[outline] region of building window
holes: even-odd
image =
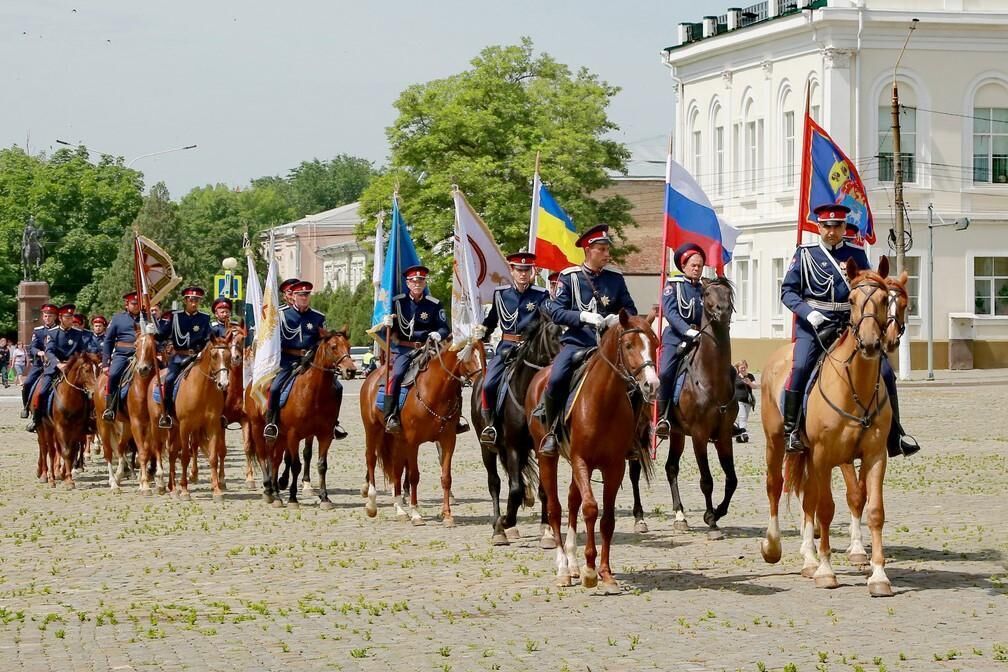
[[[973,182],[978,183],[988,183],[1003,184],[1008,183],[1008,108],[974,108],[973,133]]]
[[[774,296],[772,312],[773,317],[778,318],[783,317],[785,308],[781,300],[782,287],[785,274],[786,265],[788,260],[784,258],[774,258],[772,261],[772,271],[774,287]]]
[[[818,124],[820,124],[820,105],[811,105],[809,114],[812,119]]]
[[[975,297],[974,312],[979,315],[987,315],[1008,316],[1008,257],[975,257],[974,262],[974,293]]]
[[[364,269],[365,263],[363,258],[358,257],[353,259],[351,262],[350,275],[350,288],[355,289],[363,279]]]
[[[714,172],[714,179],[715,193],[719,195],[723,195],[724,185],[724,171],[725,167],[724,158],[724,126],[717,126],[714,130],[714,157],[715,161]]]
[[[901,145],[900,156],[904,182],[916,182],[915,164],[916,140],[916,107],[901,106],[899,116]],[[879,107],[879,157],[879,181],[894,181],[894,176],[892,132],[892,117],[891,106],[885,105]]]
[[[744,319],[748,319],[751,315],[751,263],[750,259],[746,258],[737,258],[732,260],[733,273],[734,277],[733,279],[736,289],[736,313],[739,318]]]
[[[793,111],[784,112],[782,133],[783,145],[784,186],[789,187],[793,186],[795,181],[795,115]]]
[[[327,288],[335,288],[335,265],[333,261],[329,260],[325,260],[323,263],[323,281]]]
[[[701,132],[697,130],[692,132],[692,164],[691,166],[693,175],[699,182],[701,174]]]
[[[908,294],[908,301],[907,316],[920,317],[920,257],[914,256],[906,256],[904,269],[908,274],[908,281],[906,287]]]

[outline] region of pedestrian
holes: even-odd
[[[749,443],[747,428],[748,418],[755,406],[755,396],[753,391],[757,386],[754,375],[749,372],[747,360],[743,359],[735,365],[738,375],[736,382],[738,387],[739,411],[736,422],[737,432],[734,440],[739,443]]]
[[[2,382],[4,388],[9,388],[8,372],[10,367],[11,359],[10,347],[6,338],[4,337],[0,337],[0,379]]]
[[[24,372],[27,362],[25,346],[22,342],[15,345],[11,346],[11,360],[13,364],[16,377],[15,380],[16,385],[21,386],[24,381]]]

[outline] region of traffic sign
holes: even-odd
[[[244,296],[243,288],[242,276],[235,274],[221,274],[214,276],[215,292],[215,298],[221,296],[235,300],[243,300]],[[231,279],[231,291],[227,292],[227,279],[230,275]]]

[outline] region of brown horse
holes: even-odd
[[[130,364],[132,375],[127,394],[126,405],[118,404],[115,420],[109,421],[104,420],[105,401],[103,393],[94,396],[96,423],[107,467],[110,490],[118,492],[127,469],[126,453],[132,440],[147,452],[150,438],[146,398],[149,382],[154,376],[157,364],[155,339],[153,334],[142,333],[138,327],[135,352]],[[98,389],[104,391],[108,382],[108,373],[102,373],[98,383]],[[114,456],[118,467],[113,471],[112,462]]]
[[[602,578],[602,592],[615,595],[621,591],[610,567],[610,551],[615,525],[615,499],[625,474],[627,458],[635,452],[641,414],[647,414],[659,384],[654,362],[658,340],[649,325],[655,316],[630,316],[621,309],[618,323],[603,333],[597,351],[588,363],[579,395],[570,411],[568,436],[560,442],[560,450],[571,464],[573,478],[568,495],[569,525],[565,545],[560,545],[560,524],[561,510],[557,489],[558,456],[539,455],[540,479],[547,496],[548,516],[556,544],[557,583],[563,586],[570,585],[571,578],[579,575],[583,586],[595,587]],[[526,395],[525,408],[535,446],[540,446],[547,430],[532,414],[544,391],[550,371],[549,366],[534,376]],[[595,529],[599,508],[591,487],[591,474],[597,469],[602,472],[603,488],[601,530],[602,541],[599,570],[595,569],[596,556]],[[576,556],[577,512],[580,506],[586,525],[585,564],[579,571]],[[643,450],[642,459],[650,454]]]
[[[228,329],[230,359],[228,383],[221,420],[223,428],[227,429],[229,425],[237,423],[241,426],[243,434],[243,444],[248,440],[244,419],[244,393],[243,366],[245,349],[243,345],[246,333],[242,327],[233,326]],[[226,432],[222,431],[218,436],[218,444],[216,449],[218,457],[218,480],[221,490],[227,490],[224,472],[224,465],[226,458]],[[198,476],[198,457],[194,454],[189,480],[196,483]],[[208,460],[210,455],[204,455]]]
[[[55,488],[57,475],[56,469],[58,460],[61,466],[59,477],[72,490],[75,486],[72,471],[75,463],[76,449],[82,444],[92,409],[92,397],[96,384],[101,356],[90,353],[78,353],[71,357],[61,368],[61,373],[54,377],[51,391],[52,399],[52,414],[44,417],[37,430],[37,438],[41,454],[45,454],[48,484]]]
[[[207,454],[210,467],[211,488],[214,501],[222,501],[223,495],[220,485],[222,470],[220,463],[224,457],[217,454],[224,428],[221,420],[229,381],[230,349],[234,336],[233,331],[225,338],[213,337],[196,357],[193,365],[179,384],[175,407],[177,422],[168,429],[159,428],[157,422],[162,412],[163,405],[153,397],[159,380],[151,380],[147,398],[149,430],[161,448],[157,456],[157,476],[160,493],[167,471],[169,491],[176,492],[181,499],[189,499],[190,458],[195,460],[200,448]],[[146,470],[141,468],[141,491],[149,493],[150,487]],[[180,480],[176,488],[175,477],[176,461],[181,457]],[[172,394],[171,390],[163,389],[161,395]]]
[[[398,520],[410,520],[415,525],[425,524],[417,502],[417,486],[419,481],[418,450],[421,443],[436,442],[439,448],[443,496],[442,511],[443,524],[447,527],[455,525],[450,506],[452,480],[451,465],[456,442],[457,421],[461,412],[461,392],[463,384],[485,370],[485,353],[481,342],[470,340],[454,346],[447,340],[439,345],[428,342],[424,355],[429,357],[402,405],[400,415],[403,432],[389,435],[385,430],[384,414],[376,404],[378,388],[385,383],[385,364],[372,371],[362,386],[360,394],[361,414],[365,430],[367,474],[362,493],[367,496],[366,513],[370,517],[377,515],[375,469],[378,465],[394,489],[394,508]],[[410,511],[407,517],[403,493],[403,475],[408,478],[410,497]]]
[[[803,576],[814,578],[817,587],[833,588],[839,585],[830,563],[829,529],[835,508],[830,484],[832,468],[862,460],[858,480],[852,479],[853,467],[845,467],[849,506],[857,515],[859,532],[861,510],[867,499],[868,523],[872,536],[871,574],[867,582],[871,596],[890,596],[894,593],[884,570],[885,562],[882,539],[884,519],[883,482],[887,460],[886,441],[892,414],[881,378],[881,358],[887,345],[886,324],[889,313],[888,260],[883,256],[877,272],[859,271],[850,259],[845,267],[850,283],[851,314],[848,328],[828,352],[808,399],[804,435],[807,452],[784,455],[783,420],[777,403],[791,367],[791,346],[784,346],[773,355],[765,367],[762,387],[763,423],[767,441],[767,492],[770,505],[770,520],[765,538],[760,549],[766,562],[778,562],[781,556],[778,508],[782,488],[802,497],[803,513],[802,534]],[[814,549],[815,524],[820,536],[818,558]]]
[[[726,278],[720,277],[713,280],[702,279],[703,318],[696,347],[687,357],[686,374],[679,402],[674,409],[677,425],[673,427],[665,469],[673,497],[674,529],[689,530],[677,482],[686,435],[692,437],[693,449],[700,473],[700,487],[705,499],[706,508],[703,518],[710,538],[717,539],[723,536],[716,522],[725,515],[738,482],[734,464],[732,430],[738,411],[735,392],[729,329],[734,310],[732,285]],[[725,475],[724,496],[716,508],[712,502],[713,478],[708,459],[708,441],[714,442],[719,462]]]
[[[297,492],[301,463],[297,450],[299,443],[309,437],[315,437],[319,445],[318,464],[320,509],[332,509],[333,505],[328,495],[326,482],[328,449],[334,438],[333,433],[339,417],[341,402],[335,391],[336,376],[348,371],[357,371],[351,356],[348,331],[346,326],[340,331],[320,331],[320,339],[308,368],[295,378],[287,403],[280,409],[279,436],[271,443],[262,436],[265,423],[264,412],[255,396],[251,385],[245,394],[245,410],[249,431],[263,478],[263,499],[275,507],[283,507],[278,481],[278,472],[286,454],[290,457],[292,474],[289,489],[289,504],[293,507],[299,506]]]

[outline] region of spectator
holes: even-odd
[[[748,418],[755,405],[755,398],[753,391],[757,386],[754,375],[748,371],[748,362],[744,359],[735,365],[739,375],[739,388],[736,398],[740,398],[739,405],[739,411],[736,423],[738,430],[735,437],[737,443],[749,443],[749,437],[747,431]],[[740,387],[744,385],[744,389]]]
[[[8,373],[11,361],[10,358],[10,347],[6,338],[4,337],[0,337],[0,379],[2,382],[4,389],[9,387]]]
[[[23,385],[25,369],[27,360],[25,347],[23,343],[19,343],[10,346],[10,352],[11,360],[13,364],[16,376],[15,383],[19,386]]]

